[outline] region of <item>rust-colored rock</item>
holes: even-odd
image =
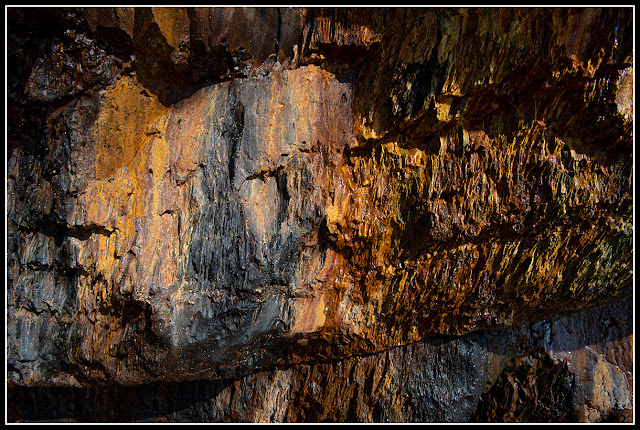
[[[133,385],[214,379],[269,385],[265,397],[298,399],[289,410],[274,403],[268,414],[254,404],[241,414],[232,400],[215,420],[310,421],[447,421],[470,418],[474,403],[459,404],[456,413],[442,415],[425,402],[409,407],[405,397],[375,398],[379,381],[349,392],[349,379],[374,380],[381,359],[405,364],[415,352],[426,364],[433,336],[460,336],[487,329],[504,329],[575,314],[624,299],[632,295],[632,184],[633,77],[630,8],[551,9],[483,8],[434,9],[154,8],[9,8],[9,13],[8,250],[8,378],[10,386],[91,387],[114,384]],[[628,345],[604,343],[583,367],[630,366]],[[480,363],[487,381],[468,389],[476,400],[498,377],[503,364]],[[581,421],[598,420],[612,410],[603,398],[576,415]],[[352,403],[311,405],[308,378],[325,387],[321,397]],[[425,366],[387,383],[409,386],[434,369]],[[48,11],[54,24],[35,30]],[[346,386],[339,389],[328,382],[336,373]],[[426,379],[420,390],[434,389],[437,378]],[[547,370],[546,354],[533,360]],[[458,402],[445,392],[438,402]]]

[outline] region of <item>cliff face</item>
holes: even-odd
[[[9,87],[7,186],[7,363],[15,419],[139,419],[277,421],[465,421],[469,419],[601,419],[608,411],[630,409],[631,307],[610,314],[618,331],[591,340],[588,317],[571,315],[609,304],[629,303],[632,292],[632,192],[633,62],[631,9],[515,9],[67,8],[8,8]],[[568,378],[591,382],[593,374],[608,375],[611,388],[595,405],[592,388],[557,388],[573,400],[554,404],[556,413],[522,415],[487,406],[523,362],[547,369],[569,363]],[[107,401],[103,407],[51,408],[62,415],[44,413],[26,399],[75,396],[85,389],[97,396],[133,396],[142,389],[160,406],[126,412]],[[540,327],[562,316],[566,326],[589,326],[577,350],[594,341],[602,346],[577,365],[566,353],[569,337],[547,335]],[[190,401],[171,399],[164,390],[185,394]]]

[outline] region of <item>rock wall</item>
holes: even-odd
[[[15,387],[9,390],[11,396],[8,411],[10,421],[185,422],[606,422],[631,421],[633,404],[632,364],[627,361],[633,337],[632,300],[626,299],[588,312],[555,320],[546,320],[513,328],[481,331],[459,337],[439,336],[368,355],[352,356],[339,360],[317,360],[307,363],[277,366],[238,378],[176,382],[158,382],[129,386],[117,385],[77,387]],[[615,325],[599,326],[600,321],[616,321]],[[602,348],[619,351],[618,359]]]
[[[7,283],[7,361],[11,416],[16,420],[339,421],[600,420],[631,408],[632,329],[602,334],[593,350],[594,308],[632,302],[633,57],[631,8],[540,9],[524,8],[371,8],[8,8]],[[569,369],[559,388],[566,401],[548,402],[553,412],[502,411],[507,382],[523,372],[529,385],[543,380],[553,366]],[[626,327],[633,308],[627,305],[609,318],[611,326]],[[593,401],[593,374],[610,389]],[[51,397],[67,400],[44,411],[38,403]],[[135,411],[107,399],[134,398]],[[574,340],[571,327],[588,327]],[[547,404],[532,394],[531,405]],[[548,334],[543,325],[559,327]]]

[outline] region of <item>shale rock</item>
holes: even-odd
[[[7,165],[7,362],[10,387],[75,387],[67,395],[104,386],[93,393],[136,392],[131,386],[149,387],[158,400],[168,383],[198,392],[201,379],[209,404],[181,414],[161,407],[149,416],[93,409],[76,413],[83,420],[103,413],[112,418],[229,421],[463,421],[471,418],[477,400],[497,379],[511,353],[491,355],[505,332],[511,349],[525,345],[514,327],[570,316],[632,296],[632,193],[633,91],[632,8],[555,9],[483,8],[436,9],[202,8],[9,8],[8,158]],[[605,344],[584,368],[629,365],[629,348]],[[547,352],[508,366],[507,373],[550,368]],[[613,408],[607,395],[576,417],[592,421]],[[255,384],[263,397],[225,399],[230,389],[247,397]],[[630,404],[623,388],[616,404]],[[496,410],[482,419],[505,418]],[[611,379],[617,388],[629,380]],[[553,340],[565,346],[569,336]]]

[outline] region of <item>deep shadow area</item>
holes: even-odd
[[[194,405],[217,397],[220,392],[233,382],[232,380],[199,380],[184,382],[157,382],[149,384],[134,386],[115,385],[87,388],[61,387],[15,387],[7,389],[7,422],[65,421],[82,422],[123,422],[146,421],[163,421],[163,417],[175,414]]]

